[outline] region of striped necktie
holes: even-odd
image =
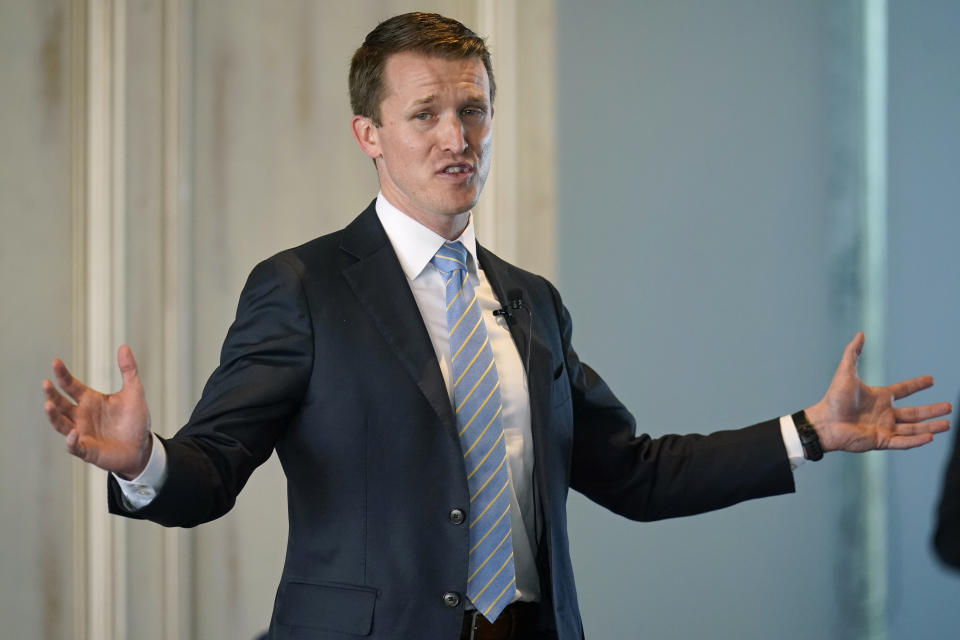
[[[446,283],[446,309],[456,417],[470,494],[470,544],[467,595],[478,611],[492,622],[513,599],[515,591],[515,573],[512,550],[509,481],[501,413],[502,409],[499,379],[478,299],[470,282],[466,265],[467,251],[461,243],[445,242],[431,261],[444,275]]]

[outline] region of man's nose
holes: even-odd
[[[466,148],[467,144],[464,126],[460,118],[454,115],[450,115],[443,118],[438,132],[441,149],[445,151],[451,151],[457,154],[462,153]]]

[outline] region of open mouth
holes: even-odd
[[[473,169],[469,164],[454,164],[446,167],[440,171],[441,174],[448,175],[462,175],[472,173]]]

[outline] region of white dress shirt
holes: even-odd
[[[539,600],[539,582],[535,564],[534,546],[536,539],[532,482],[533,454],[529,397],[526,375],[521,359],[503,316],[494,316],[492,311],[502,308],[478,262],[474,229],[472,217],[458,239],[468,251],[468,276],[477,296],[500,382],[503,426],[508,460],[508,470],[511,486],[511,523],[517,590],[515,598],[527,601]],[[380,194],[376,202],[376,211],[406,276],[431,340],[452,406],[454,401],[447,325],[445,278],[430,261],[446,240],[442,237],[397,209]]]

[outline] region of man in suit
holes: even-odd
[[[489,169],[495,86],[486,44],[461,23],[433,14],[400,15],[377,25],[354,56],[350,74],[353,135],[377,168],[381,192],[347,228],[276,255],[254,268],[244,289],[220,359],[188,424],[172,439],[162,440],[149,432],[149,417],[133,356],[126,346],[117,352],[124,388],[108,397],[85,387],[55,360],[54,373],[63,395],[45,380],[46,414],[73,454],[112,472],[109,499],[112,512],[174,526],[192,526],[226,514],[252,471],[276,450],[287,476],[290,523],[287,555],[269,632],[272,638],[548,638],[574,640],[583,636],[567,542],[565,502],[570,486],[625,517],[644,520],[690,515],[794,489],[791,466],[831,450],[917,447],[947,428],[948,403],[893,409],[892,401],[933,384],[928,376],[872,389],[855,375],[862,333],[848,345],[824,400],[802,412],[737,430],[702,436],[635,437],[635,421],[596,373],[580,361],[571,343],[572,324],[557,292],[546,280],[506,263],[476,243],[471,215]]]

